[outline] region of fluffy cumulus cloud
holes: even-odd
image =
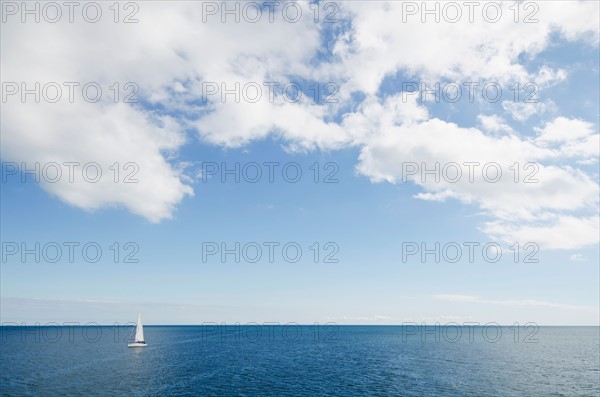
[[[352,29],[340,36],[335,45],[334,52],[339,59],[334,69],[327,67],[338,79],[342,76],[348,80],[351,88],[370,93],[376,93],[384,77],[399,70],[427,79],[447,78],[462,81],[536,81],[541,84],[548,84],[565,78],[565,72],[545,66],[530,73],[519,60],[520,55],[535,56],[549,45],[551,34],[557,33],[568,40],[585,40],[592,44],[598,42],[598,4],[593,2],[557,2],[536,3],[534,9],[521,9],[517,17],[510,7],[515,2],[477,2],[478,6],[471,8],[461,5],[459,19],[448,9],[444,13],[444,2],[437,2],[427,5],[420,2],[352,2],[344,3],[345,14],[352,20]],[[436,15],[424,11],[439,8],[439,23],[435,21]]]
[[[543,163],[565,157],[564,146],[553,148],[541,143],[545,136],[569,134],[563,130],[572,124],[581,128],[568,140],[591,139],[598,136],[589,130],[590,126],[577,120],[556,119],[543,129],[537,139],[523,138],[507,132],[503,135],[489,134],[475,127],[467,128],[435,118],[410,119],[402,121],[379,118],[377,114],[394,114],[393,109],[404,101],[401,94],[373,107],[379,107],[378,111],[370,110],[355,116],[361,125],[367,125],[377,131],[366,139],[359,158],[358,171],[377,182],[413,182],[423,188],[424,192],[417,195],[418,199],[444,201],[451,198],[477,205],[495,219],[482,225],[482,231],[502,241],[535,241],[547,248],[575,248],[596,242],[599,235],[597,211],[600,191],[596,179],[576,168]],[[490,128],[498,130],[498,117],[479,119]],[[598,146],[580,145],[591,151],[584,156],[598,156]],[[554,124],[559,124],[560,133],[554,133]]]
[[[536,140],[541,146],[553,147],[557,151],[559,156],[567,158],[570,157],[577,159],[579,163],[596,163],[598,160],[598,149],[600,145],[599,135],[596,128],[593,123],[577,119],[570,119],[563,117],[559,117],[547,123],[544,127],[536,129],[539,135]]]
[[[20,12],[8,16],[2,26],[2,49],[3,93],[16,92],[3,98],[2,137],[2,159],[33,169],[38,162],[42,168],[50,162],[59,164],[63,172],[68,170],[64,163],[79,163],[74,180],[64,177],[52,184],[42,177],[42,186],[57,197],[75,206],[91,210],[107,206],[123,206],[153,222],[171,218],[178,203],[194,193],[181,171],[177,153],[189,138],[181,131],[193,123],[187,118],[169,116],[170,111],[211,112],[197,130],[209,142],[235,147],[262,136],[274,127],[283,128],[291,127],[296,119],[314,119],[314,132],[322,128],[323,111],[312,107],[287,107],[281,111],[283,124],[269,118],[270,108],[255,114],[255,125],[250,118],[259,106],[247,110],[240,106],[229,112],[219,112],[218,106],[195,106],[188,104],[202,97],[204,86],[201,82],[226,82],[230,88],[234,82],[282,81],[283,72],[301,74],[305,72],[304,64],[319,46],[319,31],[312,29],[305,18],[297,23],[270,23],[267,17],[256,24],[221,23],[219,14],[202,23],[209,9],[198,3],[170,4],[147,2],[136,12],[137,24],[114,23],[113,14],[107,5],[102,7],[103,17],[96,23],[85,22],[79,8],[72,23],[68,22],[68,9],[58,23],[36,22],[30,14],[28,23],[21,23]],[[81,174],[81,169],[88,164],[98,164],[104,175],[98,182],[88,183]],[[120,180],[115,184],[111,167],[117,162],[121,169]],[[37,82],[39,95],[29,94],[22,100],[23,89],[34,90]],[[248,125],[236,136],[227,134],[239,125]],[[130,174],[134,183],[123,183],[122,178]],[[84,97],[82,87],[88,83],[93,84]],[[97,102],[96,86],[103,91]],[[58,99],[56,85],[62,93]],[[71,89],[70,82],[79,84]],[[233,120],[228,125],[223,119]]]
[[[19,168],[33,170],[38,167],[41,182],[48,191],[68,203],[92,211],[105,206],[122,206],[154,223],[171,216],[176,205],[184,196],[193,194],[192,189],[181,181],[178,171],[168,162],[163,153],[174,151],[183,144],[184,138],[177,123],[167,116],[153,120],[148,115],[122,103],[99,106],[83,103],[74,103],[69,106],[56,106],[42,103],[20,104],[16,106],[8,106],[2,120],[3,136],[3,160],[17,163]]]
[[[531,67],[528,62],[550,46],[555,38],[592,47],[599,45],[597,1],[539,2],[527,9],[522,2],[517,16],[510,2],[501,3],[502,18],[491,24],[496,8],[483,2],[471,11],[463,5],[460,20],[453,22],[422,13],[423,2],[351,2],[321,10],[319,23],[315,23],[315,7],[307,2],[294,3],[301,9],[301,17],[292,23],[280,4],[272,14],[266,9],[256,23],[242,17],[239,23],[222,23],[220,9],[214,16],[210,8],[221,3],[179,2],[175,3],[143,2],[135,24],[115,23],[108,17],[95,24],[82,22],[24,24],[12,17],[2,26],[3,82],[97,82],[105,91],[102,99],[93,104],[76,97],[73,104],[64,97],[55,103],[22,103],[12,97],[3,105],[2,152],[3,161],[97,162],[107,170],[112,164],[134,162],[139,166],[136,184],[44,182],[43,187],[66,202],[87,209],[121,205],[155,223],[172,216],[179,202],[194,192],[181,171],[186,159],[179,159],[179,151],[191,138],[222,147],[239,147],[275,134],[293,150],[331,150],[360,147],[357,170],[375,182],[412,182],[423,190],[415,199],[467,202],[490,217],[480,228],[489,235],[509,242],[540,238],[546,247],[571,249],[598,242],[598,179],[581,168],[598,160],[598,126],[589,121],[560,116],[560,110],[551,99],[536,103],[499,102],[498,107],[507,114],[481,113],[472,126],[434,117],[430,108],[397,86],[382,92],[386,79],[401,75],[420,81],[497,82],[506,89],[513,81],[534,82],[541,87],[561,84],[570,78],[564,68],[548,65]],[[137,82],[139,103],[114,102],[112,83]],[[410,167],[416,164],[456,172],[456,163],[463,174],[461,178],[424,178]],[[335,82],[335,101],[315,100],[308,95],[310,83]],[[493,182],[481,169],[492,163],[499,165],[504,177]],[[284,94],[281,88],[294,81],[303,85],[304,95]],[[527,130],[523,123],[537,113],[545,123]],[[329,14],[338,21],[330,25],[321,21]],[[225,93],[240,84],[237,94]],[[538,22],[522,23],[529,15]],[[558,234],[569,235],[569,239],[557,239]]]

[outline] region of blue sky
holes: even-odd
[[[139,104],[116,103],[110,98],[91,104],[82,100],[34,103],[10,96],[2,105],[1,293],[3,322],[128,322],[142,309],[146,323],[157,324],[200,324],[204,322],[278,322],[360,324],[400,324],[404,322],[480,322],[590,325],[598,323],[599,280],[598,225],[598,44],[597,3],[569,2],[569,12],[540,4],[540,21],[534,27],[502,21],[491,29],[486,22],[450,24],[392,23],[400,11],[398,3],[341,3],[340,22],[330,25],[313,22],[307,3],[301,2],[305,15],[300,23],[199,23],[199,4],[140,2],[139,23],[125,26],[105,19],[98,23],[27,24],[13,18],[2,24],[2,82],[95,81],[105,88],[112,82],[135,81],[139,88]],[[334,82],[339,88],[336,105],[307,100],[253,103],[197,99],[202,82],[298,82],[304,86]],[[450,184],[401,180],[401,163],[498,162],[505,172],[503,183],[493,184],[480,180]],[[498,82],[503,88],[503,99],[493,104],[483,100],[433,103],[402,95],[402,83]],[[106,173],[99,185],[86,182],[37,183],[9,174],[9,164],[97,161]],[[223,261],[216,255],[203,262],[203,243],[226,243],[228,247],[255,242],[296,243],[303,249],[300,261],[289,264],[276,248],[274,263],[268,263],[266,247],[258,263]],[[494,264],[483,260],[479,247],[471,264],[464,251],[458,263],[423,261],[416,255],[403,262],[403,243],[428,244],[494,243],[503,248],[502,259]],[[66,249],[57,264],[6,254],[9,245],[43,246],[50,242],[96,243],[104,250],[98,263],[86,262],[77,248],[74,263],[68,263]],[[258,183],[221,181],[219,172],[203,182],[202,173],[214,165],[231,167],[259,163],[264,174]],[[539,103],[511,108],[511,84],[533,82],[539,87]],[[538,163],[540,182],[531,186],[510,182],[510,164]],[[138,184],[113,183],[108,167],[115,162],[139,164]],[[535,263],[514,262],[512,243],[539,245]],[[286,182],[280,171],[288,163],[302,169],[298,183]],[[49,40],[25,53],[22,43],[42,35]],[[134,243],[136,263],[124,263],[125,243]],[[451,52],[438,38],[464,38]],[[268,182],[266,162],[277,162],[273,184]],[[101,36],[107,41],[92,52],[87,45]],[[337,263],[324,263],[324,256],[336,248]],[[45,69],[31,62],[33,55],[48,60]],[[324,176],[333,171],[336,183],[323,183]],[[114,243],[119,242],[120,261],[114,262]],[[319,243],[319,261],[313,258],[314,242]],[[314,180],[315,163],[319,169],[318,184]]]

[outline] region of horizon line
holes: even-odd
[[[464,324],[440,323],[426,323],[382,324],[340,324],[333,322],[322,323],[302,324],[292,322],[286,323],[265,323],[261,324],[255,323],[222,323],[208,322],[203,324],[144,324],[143,327],[201,327],[203,326],[216,327],[224,326],[228,327],[243,326],[259,326],[263,327],[276,326],[297,326],[312,327],[329,325],[333,325],[345,327],[354,327],[358,326],[367,327],[379,327],[428,326],[461,327],[484,327],[489,326],[510,327],[514,327],[515,324],[480,323],[476,324],[462,323]],[[15,323],[8,325],[4,322],[0,323],[0,328],[13,327],[108,327],[131,327],[135,326],[135,322],[131,320],[131,323],[125,324],[99,324],[91,323],[74,325],[66,324],[44,324],[38,323],[31,325],[24,325]],[[600,324],[590,325],[561,325],[533,324],[539,327],[600,327]],[[521,327],[531,323],[517,324]]]

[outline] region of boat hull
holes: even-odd
[[[148,345],[145,343],[136,342],[132,343],[129,343],[128,346],[129,348],[140,347],[145,347]]]

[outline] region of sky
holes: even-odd
[[[367,1],[230,2],[154,1],[79,3],[71,8],[61,3],[1,1],[1,208],[0,319],[2,323],[128,323],[141,311],[147,324],[257,323],[274,322],[357,324],[450,323],[569,325],[598,325],[600,321],[599,224],[599,71],[600,9],[597,1],[507,2],[427,2]]]

